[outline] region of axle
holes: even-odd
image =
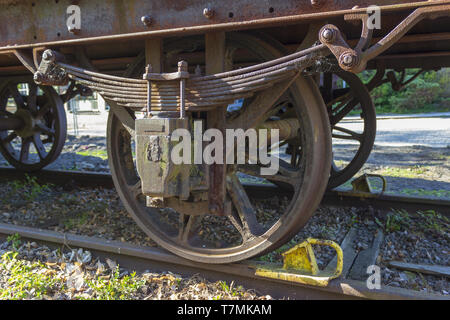
[[[24,127],[24,122],[19,118],[13,117],[9,117],[11,118],[1,118],[0,121],[0,131],[11,130],[18,130]]]

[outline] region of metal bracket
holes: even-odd
[[[386,191],[387,183],[386,179],[383,176],[375,174],[363,174],[363,175],[356,179],[352,181],[353,191],[353,192],[359,194],[357,195],[371,196],[378,195],[373,192],[373,188],[369,180],[369,177],[375,177],[381,179],[383,184],[382,191],[378,194],[382,194]]]
[[[339,29],[335,26],[331,24],[326,25],[319,31],[319,38],[322,43],[328,47],[338,60],[340,67],[348,72],[358,73],[365,70],[368,61],[378,56],[392,46],[420,21],[424,19],[434,19],[440,17],[449,15],[450,11],[450,5],[446,4],[437,4],[419,8],[414,11],[386,36],[375,44],[370,46],[373,30],[369,28],[368,23],[369,18],[367,14],[350,14],[345,16],[345,20],[350,21],[361,20],[362,24],[362,30],[360,40],[354,50],[351,48],[343,37]]]
[[[178,64],[178,72],[170,73],[152,73],[152,68],[150,64],[146,66],[146,72],[143,76],[143,80],[148,80],[147,93],[147,101],[146,116],[150,118],[151,112],[151,81],[167,81],[180,80],[180,119],[183,119],[185,116],[185,97],[186,79],[189,79],[188,64],[186,61],[179,61]]]
[[[283,258],[283,268],[271,267],[267,265],[259,267],[257,265],[256,275],[264,277],[318,286],[327,286],[330,280],[337,278],[341,275],[343,268],[343,252],[340,246],[336,243],[330,240],[321,240],[309,238],[307,240],[282,254]],[[336,251],[337,262],[336,269],[331,274],[326,271],[322,271],[318,268],[312,245],[330,246]]]
[[[69,81],[68,75],[66,71],[56,65],[55,61],[64,61],[65,59],[63,55],[55,51],[49,50],[45,50],[42,56],[42,59],[37,71],[34,74],[34,80],[36,84],[49,85],[53,85],[58,86],[67,85]]]

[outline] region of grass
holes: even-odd
[[[26,175],[25,181],[16,180],[9,183],[11,190],[6,198],[15,195],[20,194],[23,199],[27,201],[34,201],[40,196],[44,193],[50,191],[50,184],[44,184],[42,185],[38,183],[36,177],[31,177]]]
[[[0,288],[0,299],[15,300],[39,298],[37,299],[49,298],[56,292],[66,291],[66,279],[64,275],[60,275],[54,270],[39,261],[35,262],[31,262],[27,260],[18,259],[18,252],[13,251],[9,251],[0,256],[0,271],[7,279],[7,285]],[[145,279],[137,277],[135,272],[129,275],[121,276],[119,270],[116,266],[116,270],[108,277],[97,275],[91,278],[83,275],[84,282],[93,292],[88,299],[105,300],[120,300],[131,299],[136,292],[147,283]],[[75,295],[73,299],[87,299],[85,296]]]
[[[110,278],[111,279],[107,279],[97,278],[93,280],[86,280],[87,285],[95,292],[95,299],[102,300],[126,300],[131,299],[136,292],[145,284],[145,279],[137,279],[135,271],[132,274],[121,277],[120,276],[119,266],[116,269]]]
[[[20,247],[21,243],[21,238],[19,234],[16,233],[7,237],[7,241],[11,243],[12,247],[16,250]]]
[[[421,107],[412,109],[406,108],[397,108],[390,106],[377,106],[376,109],[376,114],[378,115],[389,114],[416,114],[437,113],[448,112],[450,111],[450,107],[441,106],[435,105],[428,105]]]
[[[393,167],[388,167],[383,169],[378,173],[387,176],[395,177],[408,178],[417,178],[429,171],[429,168],[425,166],[414,166],[410,167],[403,168]]]
[[[7,281],[8,285],[4,288],[0,288],[0,299],[16,300],[19,299],[42,298],[46,295],[50,294],[52,291],[57,290],[64,286],[63,280],[54,276],[55,272],[39,262],[32,262],[17,259],[18,252],[9,251],[2,255],[1,259],[0,268],[1,272],[8,275]]]
[[[106,150],[92,149],[87,149],[89,150],[75,152],[77,153],[76,154],[83,156],[91,156],[101,158],[102,160],[106,160],[108,158]]]
[[[433,210],[429,210],[425,211],[418,211],[418,215],[423,218],[424,222],[423,225],[426,229],[437,232],[440,234],[444,234],[449,232],[448,226],[449,222],[448,218],[438,213]]]
[[[404,210],[393,210],[387,214],[386,218],[381,221],[377,218],[375,218],[376,223],[388,233],[407,230],[417,230],[436,233],[443,236],[449,233],[449,219],[433,210],[419,211],[415,214],[410,214]]]
[[[443,198],[450,198],[450,190],[434,190],[414,189],[403,189],[399,192],[410,196],[419,196]]]
[[[225,281],[219,281],[219,285],[220,287],[224,292],[229,294],[234,297],[241,296],[241,294],[243,291],[244,290],[242,286],[234,287],[234,281],[231,282],[229,286]],[[217,300],[221,298],[221,296],[218,296],[214,298]]]

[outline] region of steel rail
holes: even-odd
[[[165,272],[169,271],[186,276],[198,274],[210,281],[232,281],[247,288],[256,290],[262,294],[268,294],[277,299],[287,298],[294,299],[384,299],[397,300],[410,299],[449,300],[445,295],[427,294],[406,289],[382,286],[380,290],[369,290],[363,281],[333,279],[327,287],[318,287],[305,285],[297,283],[266,278],[255,275],[255,261],[248,261],[237,263],[220,265],[204,264],[184,259],[159,248],[138,246],[127,243],[52,231],[0,223],[0,238],[4,239],[13,234],[19,234],[22,239],[40,242],[54,248],[64,246],[68,248],[83,248],[91,251],[94,255],[104,258],[108,258],[116,260],[120,266],[134,271],[141,272],[148,270],[152,272]]]
[[[333,206],[342,206],[361,207],[366,208],[370,206],[381,209],[402,209],[414,211],[425,210],[434,210],[446,216],[450,216],[450,200],[440,199],[411,197],[386,194],[375,195],[356,194],[351,192],[333,191],[328,191],[324,196],[322,200],[322,205]],[[28,174],[35,177],[39,183],[49,183],[69,188],[78,187],[90,187],[113,188],[114,186],[111,175],[106,173],[95,173],[75,171],[43,170],[33,173],[25,173],[12,168],[0,168],[0,180],[7,181],[18,179],[25,179]],[[264,198],[271,197],[275,195],[283,196],[287,193],[280,188],[268,185],[252,184],[245,184],[246,191],[258,198]]]

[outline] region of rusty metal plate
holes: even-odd
[[[231,30],[297,23],[303,19],[324,18],[348,13],[353,7],[358,6],[362,9],[372,4],[374,0],[354,1],[333,1],[329,0],[313,1],[323,3],[318,6],[312,5],[311,0],[267,0],[263,1],[245,0],[235,0],[231,1],[215,0],[206,1],[200,0],[183,1],[179,0],[157,0],[153,1],[135,0],[81,0],[77,1],[61,0],[0,0],[0,50],[5,50],[12,45],[16,48],[37,45],[80,43],[95,41],[121,39],[154,35],[166,36],[187,33],[205,32],[214,29]],[[390,10],[434,4],[441,1],[431,1],[378,0],[377,4]],[[66,22],[68,18],[67,7],[76,2],[81,10],[81,30],[75,33],[69,32]],[[141,20],[144,15],[151,18],[144,21],[145,25]],[[205,5],[210,9],[205,11]]]

